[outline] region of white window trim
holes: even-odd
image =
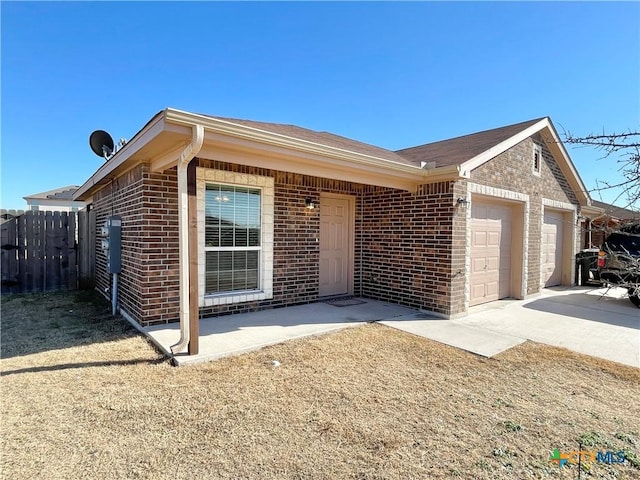
[[[259,176],[204,168],[197,168],[196,174],[197,188],[198,244],[199,305],[203,307],[228,304],[263,300],[273,298],[273,270],[274,218],[274,179],[270,177]],[[205,190],[208,183],[235,185],[243,187],[256,188],[261,190],[261,245],[259,290],[239,291],[223,294],[213,294],[205,295],[205,271],[206,265],[205,256]]]
[[[543,153],[542,149],[540,145],[534,143],[533,152],[531,162],[532,173],[537,176],[541,176],[541,172],[543,159]],[[536,165],[535,158],[536,154],[538,154],[538,167],[536,170]]]

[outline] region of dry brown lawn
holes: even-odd
[[[590,464],[582,471],[582,478],[640,478],[639,446],[640,438],[640,370],[528,342],[490,360],[373,323],[319,337],[294,341],[240,356],[193,367],[172,367],[145,340],[121,320],[109,318],[109,306],[93,292],[6,296],[2,302],[2,477],[9,479],[123,479],[127,478],[166,479],[218,478],[283,479],[419,479],[459,478],[476,479],[577,478],[578,466],[560,468],[547,461],[553,450],[576,450],[580,438],[589,450],[624,451],[628,459],[623,465]],[[270,366],[273,359],[282,363],[279,367]]]

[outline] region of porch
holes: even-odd
[[[198,355],[172,354],[170,347],[178,342],[180,336],[179,323],[174,323],[141,328],[153,343],[178,366],[204,362],[242,353],[290,340],[315,335],[319,335],[368,322],[387,320],[418,313],[413,309],[385,302],[361,298],[353,298],[316,303],[201,319],[200,324],[199,351]]]

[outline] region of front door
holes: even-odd
[[[350,277],[352,261],[351,256],[351,249],[353,230],[353,221],[351,207],[352,200],[348,197],[323,195],[320,202],[320,243],[319,296],[330,296],[350,294]]]

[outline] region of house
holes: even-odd
[[[508,297],[522,300],[552,285],[571,285],[574,280],[574,254],[580,247],[578,215],[595,215],[591,200],[550,119],[546,117],[434,143],[391,151],[336,135],[287,125],[208,116],[168,108],[155,115],[133,138],[76,191],[73,199],[86,202],[95,212],[98,227],[113,213],[122,217],[122,270],[119,276],[119,311],[130,321],[144,326],[180,320],[182,340],[175,350],[197,351],[198,318],[306,303],[339,296],[356,295],[428,310],[450,318],[465,315],[470,307]],[[96,283],[101,292],[111,289],[105,256],[98,246],[96,257]]]
[[[34,194],[23,197],[27,203],[27,210],[36,211],[77,211],[85,207],[85,202],[74,200],[73,195],[79,187],[71,185],[44,192]]]
[[[620,207],[600,201],[593,200],[592,204],[595,208],[599,209],[599,213],[592,216],[583,218],[583,248],[588,249],[599,248],[608,234],[625,224],[636,222],[640,221],[640,212]]]

